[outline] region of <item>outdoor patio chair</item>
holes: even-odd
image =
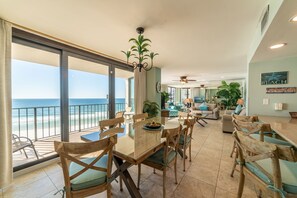
[[[36,151],[33,143],[32,140],[26,137],[19,137],[18,135],[14,134],[12,134],[12,143],[13,153],[18,152],[16,151],[20,151],[22,154],[21,150],[22,152],[22,149],[27,159],[28,157],[28,156],[25,150],[25,148],[30,147],[28,148],[32,148],[35,154],[37,159],[39,159],[39,157]]]

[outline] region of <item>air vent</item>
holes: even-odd
[[[268,21],[269,13],[269,5],[268,5],[262,18],[261,23],[261,33],[262,35],[265,28]]]

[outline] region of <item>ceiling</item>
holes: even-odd
[[[282,58],[286,57],[297,56],[297,41],[296,37],[297,33],[297,22],[288,22],[292,17],[297,15],[297,0],[285,0],[279,9],[277,14],[274,18],[272,22],[262,40],[256,51],[255,55],[253,57],[251,62],[255,62],[264,61]],[[288,44],[284,47],[272,50],[268,47],[279,43],[286,43]]]
[[[124,1],[110,0],[94,0],[82,1],[65,0],[61,1],[45,0],[0,0],[0,17],[14,23],[102,53],[125,61],[124,55],[120,52],[129,48],[128,38],[137,36],[135,28],[142,25],[145,29],[144,35],[152,40],[152,50],[161,54],[155,58],[154,65],[162,68],[162,83],[169,84],[185,75],[198,81],[193,86],[213,81],[217,82],[224,79],[238,79],[246,77],[247,54],[263,11],[270,0],[210,0],[206,1],[200,0],[189,0],[185,1],[175,0],[128,0]]]

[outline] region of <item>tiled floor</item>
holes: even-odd
[[[181,157],[178,158],[178,185],[174,183],[173,167],[167,171],[167,197],[199,197],[211,197],[225,198],[236,197],[238,182],[238,172],[235,172],[234,178],[229,177],[232,164],[232,159],[229,157],[233,143],[232,134],[225,134],[221,132],[221,121],[210,120],[205,128],[195,125],[193,136],[192,149],[192,161],[190,164],[187,159],[186,168],[186,172],[183,172]],[[2,196],[0,190],[0,197],[54,197],[61,197],[61,193],[53,194],[63,187],[63,180],[61,167],[56,164],[54,164],[45,168],[37,170],[31,173],[15,178],[13,185],[3,191]],[[142,170],[140,191],[143,197],[162,197],[162,173],[157,171],[154,175],[151,168],[143,166]],[[115,182],[112,185],[112,192],[114,197],[130,197],[126,188],[122,193],[119,189],[119,184]],[[244,197],[256,197],[253,185],[247,179],[244,191]],[[135,182],[137,177],[137,167],[135,166],[130,168],[130,172]],[[106,197],[105,192],[91,197]]]

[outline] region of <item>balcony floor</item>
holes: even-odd
[[[54,150],[54,146],[53,142],[56,141],[61,141],[61,139],[60,135],[56,136],[53,136],[48,138],[44,138],[34,142],[35,148],[38,154],[40,160],[41,159],[50,156],[57,153]],[[26,158],[25,154],[20,152],[15,152],[13,155],[13,163],[14,167],[23,164],[36,160],[36,157],[32,148],[25,148],[26,152],[28,156],[28,158]],[[81,135],[83,135],[94,132],[99,130],[98,127],[94,127],[94,128],[83,130],[80,132],[71,132],[69,137],[71,142],[78,142],[82,141],[80,138]]]

